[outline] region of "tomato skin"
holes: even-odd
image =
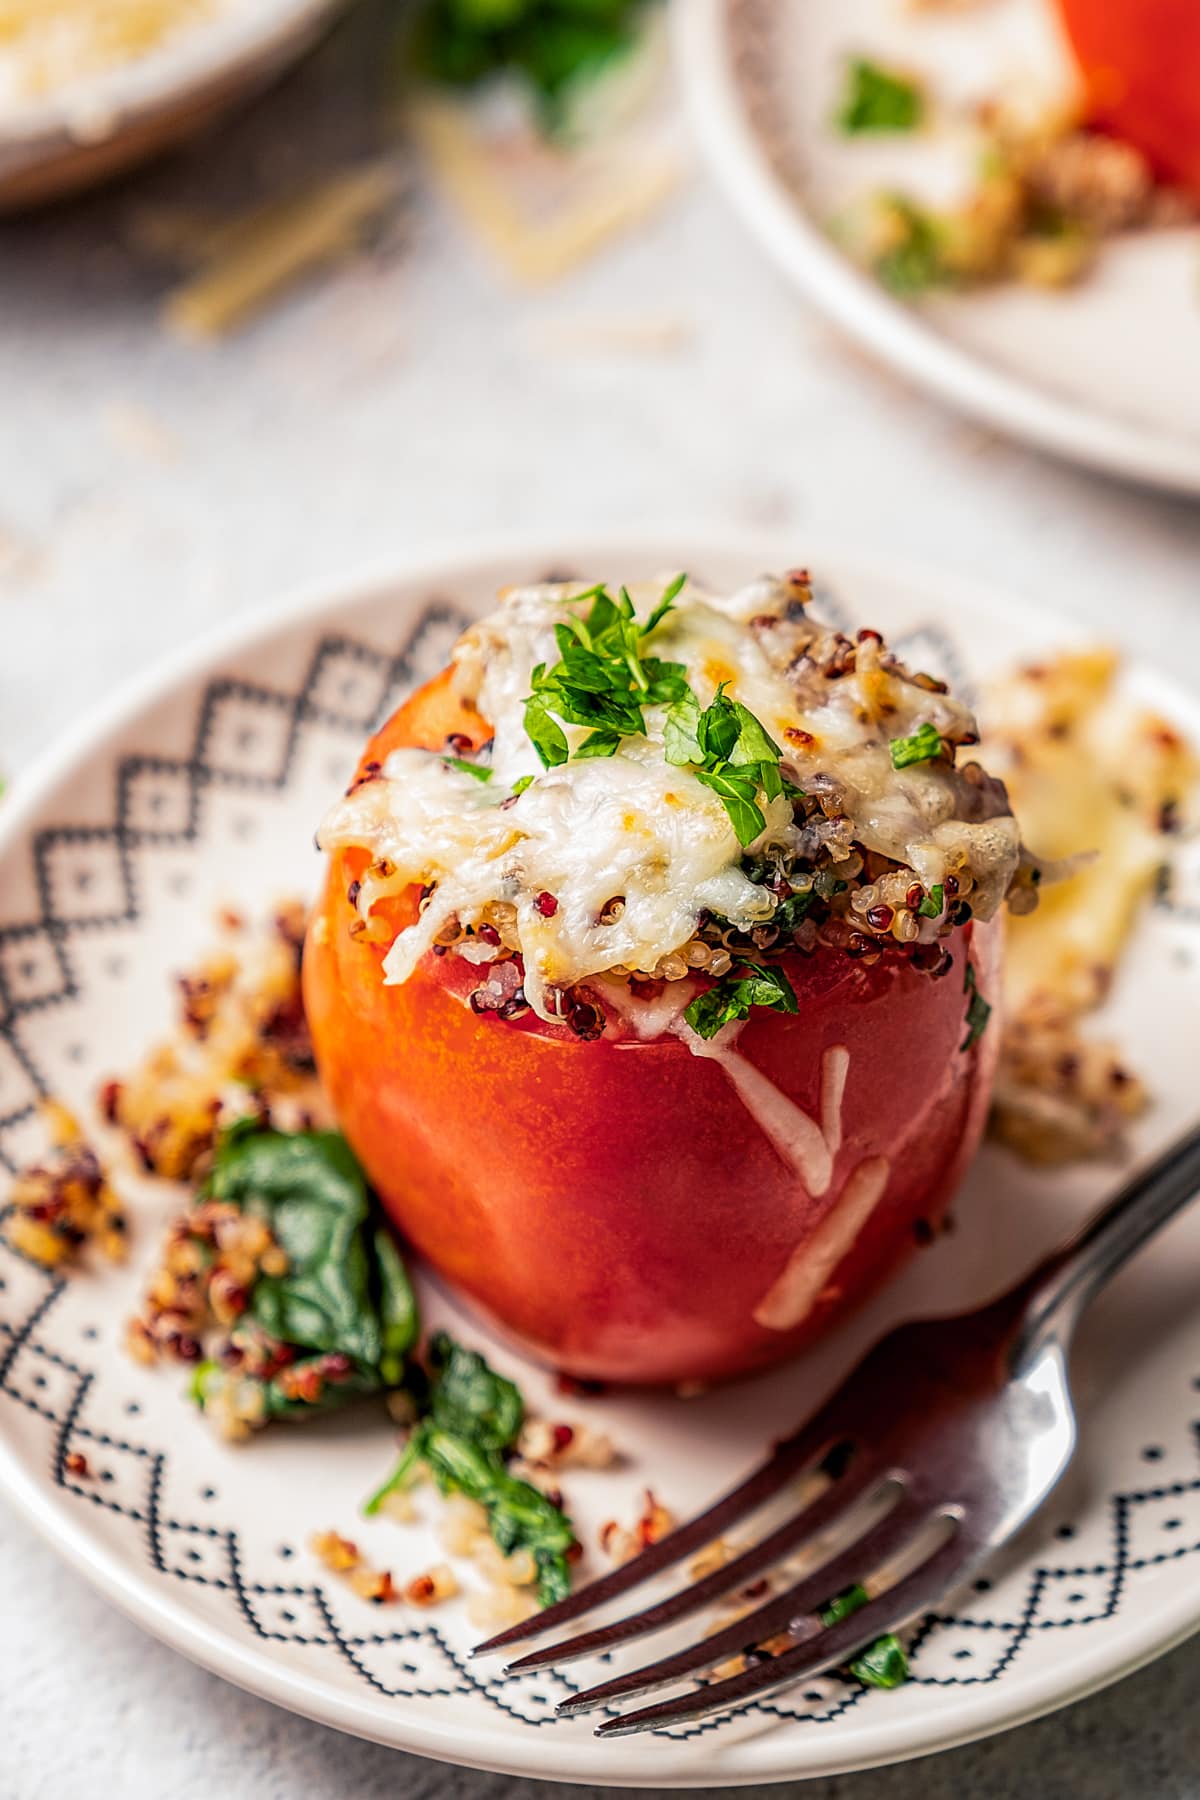
[[[736,1043],[739,1054],[814,1118],[820,1117],[822,1054],[833,1045],[849,1051],[841,1142],[828,1191],[815,1198],[754,1119],[720,1062],[693,1055],[675,1036],[640,1042],[615,1021],[591,1044],[530,1014],[515,1023],[473,1013],[468,998],[479,976],[459,958],[427,956],[407,983],[387,988],[380,973],[385,948],[350,934],[349,881],[362,870],[362,854],[335,856],[305,951],[305,994],[320,1070],[343,1127],[393,1219],[414,1246],[511,1338],[539,1359],[574,1375],[635,1383],[713,1379],[779,1360],[822,1331],[899,1263],[915,1244],[918,1219],[936,1227],[983,1129],[995,1052],[994,1029],[963,1054],[965,957],[970,953],[983,992],[993,994],[999,943],[997,931],[968,926],[951,940],[955,969],[936,982],[897,957],[868,968],[844,958],[794,956],[787,965],[801,1004],[797,1017],[755,1012]],[[835,1212],[847,1180],[862,1163],[884,1155],[891,1165],[881,1198],[808,1312],[790,1329],[773,1329],[753,1317],[793,1255]],[[482,739],[487,727],[455,711],[444,680],[403,707],[366,752],[377,762],[401,742],[440,747],[450,729]]]
[[[1095,122],[1143,150],[1160,177],[1180,183],[1200,197],[1200,9],[1195,0],[1058,0],[1058,8],[1088,92],[1089,114]]]

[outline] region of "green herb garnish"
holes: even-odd
[[[687,1023],[703,1039],[710,1039],[729,1023],[746,1018],[754,1007],[763,1007],[790,1014],[799,1013],[798,1001],[788,978],[779,968],[742,962],[736,968],[691,1002],[683,1013]]]
[[[919,916],[936,919],[940,917],[944,909],[944,888],[942,884],[935,884],[922,899],[917,911]]]
[[[538,1596],[544,1606],[564,1597],[571,1587],[567,1557],[576,1540],[568,1517],[535,1487],[509,1474],[504,1458],[512,1451],[524,1419],[523,1403],[516,1385],[496,1373],[481,1356],[437,1332],[429,1345],[430,1382],[427,1412],[412,1431],[394,1471],[364,1506],[367,1514],[377,1513],[387,1495],[406,1486],[419,1466],[425,1466],[444,1494],[463,1493],[486,1507],[492,1538],[505,1555],[523,1547],[532,1551],[538,1569]]]
[[[565,124],[572,90],[601,72],[632,47],[644,0],[427,0],[418,16],[415,50],[419,67],[436,81],[456,86],[471,86],[499,72],[510,72],[527,84],[537,101],[545,128],[556,131]]]
[[[919,84],[860,56],[848,63],[845,92],[836,119],[839,130],[848,135],[877,132],[905,132],[915,130],[923,121],[925,106],[924,96]]]
[[[623,586],[615,600],[600,586],[567,602],[572,607],[591,601],[586,619],[572,613],[568,621],[554,626],[560,660],[551,667],[541,663],[532,671],[530,695],[525,704],[525,729],[546,768],[562,765],[571,757],[614,755],[623,736],[645,736],[644,706],[676,702],[688,692],[685,665],[665,661],[647,653],[647,642],[671,610],[687,576],[681,574],[667,587],[646,623],[638,622],[630,594]],[[588,736],[573,753],[562,727],[563,723],[588,729]]]
[[[534,779],[533,775],[527,775],[519,778],[513,783],[511,792],[514,797],[518,797],[526,791],[531,786]]]
[[[966,1015],[967,1034],[960,1048],[961,1052],[967,1052],[978,1041],[987,1027],[993,1008],[978,990],[977,978],[974,966],[968,961],[964,981],[964,991],[969,997]]]
[[[531,693],[525,704],[525,728],[545,767],[556,767],[569,760],[616,755],[623,737],[646,735],[645,706],[665,704],[664,755],[670,764],[691,769],[699,782],[720,796],[741,844],[750,844],[766,827],[761,803],[802,793],[780,771],[781,750],[749,708],[726,696],[724,682],[704,709],[687,681],[686,665],[648,655],[647,642],[671,611],[687,577],[681,574],[667,587],[645,624],[638,622],[628,590],[622,586],[615,601],[602,586],[574,598],[569,605],[592,602],[586,619],[573,614],[554,628],[561,659],[551,667],[540,663],[531,674]],[[572,750],[562,725],[586,727],[589,734]]]
[[[289,1261],[284,1274],[258,1276],[232,1338],[265,1338],[294,1352],[283,1376],[258,1377],[237,1369],[232,1376],[215,1361],[199,1364],[190,1391],[201,1408],[211,1403],[229,1380],[260,1382],[263,1418],[310,1415],[400,1385],[419,1326],[415,1299],[399,1254],[385,1227],[373,1219],[366,1180],[345,1140],[336,1132],[285,1134],[260,1128],[256,1119],[240,1120],[220,1139],[204,1194],[264,1221]],[[304,1385],[298,1378],[310,1363],[318,1374],[329,1355],[344,1357],[347,1363],[334,1378],[313,1382],[311,1398],[299,1397]]]
[[[942,750],[942,737],[930,722],[924,722],[913,735],[890,740],[892,767],[897,770],[932,759],[940,755]]]
[[[915,299],[949,279],[943,257],[943,234],[937,216],[898,194],[880,197],[877,205],[886,208],[886,219],[890,228],[890,244],[873,259],[873,268],[882,285],[899,299]]]
[[[906,1653],[898,1638],[890,1633],[879,1638],[848,1665],[849,1672],[865,1684],[886,1689],[896,1688],[906,1680],[909,1672]],[[869,1601],[869,1594],[860,1584],[855,1584],[826,1605],[819,1614],[823,1626],[828,1628],[851,1616]]]
[[[786,793],[791,798],[802,792],[784,777],[780,768],[781,750],[753,713],[741,703],[727,698],[723,682],[708,707],[702,710],[690,687],[670,708],[664,726],[664,753],[669,763],[692,768],[697,780],[721,797],[740,842],[746,846],[761,834],[766,822],[759,800],[770,801]]]
[[[792,895],[778,905],[769,922],[773,926],[784,932],[794,932],[807,916],[816,896],[813,888]]]
[[[478,764],[456,756],[448,755],[442,755],[440,759],[445,766],[458,770],[472,777],[482,783],[487,783],[492,779],[493,771],[489,766]]]

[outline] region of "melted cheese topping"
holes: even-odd
[[[1047,1000],[1073,1013],[1089,1009],[1104,996],[1140,906],[1164,860],[1163,808],[1178,807],[1189,795],[1196,777],[1195,755],[1170,723],[1133,705],[1117,691],[1118,661],[1110,650],[1089,647],[1022,670],[994,688],[988,698],[987,760],[1005,779],[1025,835],[1044,857],[1078,866],[1045,892],[1035,913],[1011,920],[1006,949],[1005,996],[1013,1013]]]
[[[510,933],[524,960],[524,995],[542,1018],[556,1017],[554,991],[615,970],[647,970],[688,942],[705,910],[748,932],[771,917],[776,901],[743,871],[743,859],[773,847],[801,861],[818,847],[786,797],[762,805],[766,827],[752,846],[739,843],[723,803],[689,771],[664,760],[665,707],[646,707],[646,737],[624,738],[617,754],[543,769],[523,722],[534,667],[559,660],[554,631],[575,588],[540,586],[508,592],[497,611],[467,631],[454,652],[456,689],[495,730],[486,784],[431,753],[410,748],[391,754],[379,779],[359,786],[333,810],[320,835],[321,848],[366,847],[386,874],[363,881],[357,905],[365,918],[381,894],[418,881],[435,889],[418,922],[398,936],[384,963],[386,981],[403,982],[447,927],[478,924],[488,907],[505,906],[516,912]],[[987,917],[1000,902],[1016,867],[1020,847],[1013,821],[991,792],[986,801],[947,760],[894,771],[889,742],[928,721],[947,736],[973,742],[973,719],[950,697],[912,682],[872,636],[855,647],[808,620],[787,583],[763,579],[727,599],[686,587],[652,641],[652,654],[684,664],[700,705],[708,705],[721,684],[753,712],[784,750],[785,766],[799,782],[834,779],[856,840],[910,867],[929,885],[940,879],[951,856],[973,868],[975,913]],[[632,593],[640,617],[646,617],[662,590],[656,585]],[[832,675],[813,659],[832,645],[846,665]],[[565,736],[573,752],[587,732],[566,724]],[[473,943],[471,960],[487,960]]]

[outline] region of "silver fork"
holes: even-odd
[[[871,1642],[922,1615],[1009,1539],[1052,1491],[1070,1461],[1077,1436],[1065,1361],[1075,1324],[1098,1290],[1200,1190],[1200,1128],[1129,1183],[1081,1232],[1000,1299],[970,1314],[903,1325],[882,1339],[829,1401],[754,1473],[704,1512],[611,1573],[479,1646],[475,1655],[493,1653],[573,1622],[711,1545],[793,1482],[809,1478],[816,1495],[753,1546],[654,1605],[525,1654],[505,1672],[523,1673],[606,1652],[686,1619],[803,1551],[818,1563],[748,1615],[685,1648],[580,1692],[559,1705],[560,1714],[575,1715],[688,1681],[700,1682],[680,1695],[609,1718],[597,1728],[603,1738],[688,1723],[741,1706],[850,1660]],[[831,1599],[856,1584],[870,1595],[853,1613],[824,1628],[819,1614]],[[738,1659],[737,1673],[712,1677],[730,1659]]]

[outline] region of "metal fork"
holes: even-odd
[[[817,1563],[754,1611],[690,1646],[574,1695],[557,1708],[564,1716],[607,1707],[663,1687],[700,1682],[681,1694],[610,1718],[597,1728],[602,1738],[679,1725],[725,1712],[845,1663],[873,1641],[921,1616],[1009,1539],[1052,1491],[1069,1463],[1077,1437],[1066,1363],[1075,1323],[1099,1289],[1200,1190],[1200,1128],[1134,1179],[1068,1243],[1000,1299],[970,1314],[903,1325],[882,1339],[813,1419],[778,1445],[770,1459],[713,1506],[624,1565],[478,1647],[476,1655],[490,1654],[573,1622],[713,1544],[791,1483],[809,1478],[817,1490],[794,1515],[733,1559],[643,1610],[526,1653],[506,1672],[522,1673],[603,1653],[683,1620],[755,1582],[781,1561],[805,1551]],[[870,1597],[853,1613],[823,1628],[819,1613],[832,1598],[858,1583]],[[737,1658],[736,1673],[712,1675]]]

